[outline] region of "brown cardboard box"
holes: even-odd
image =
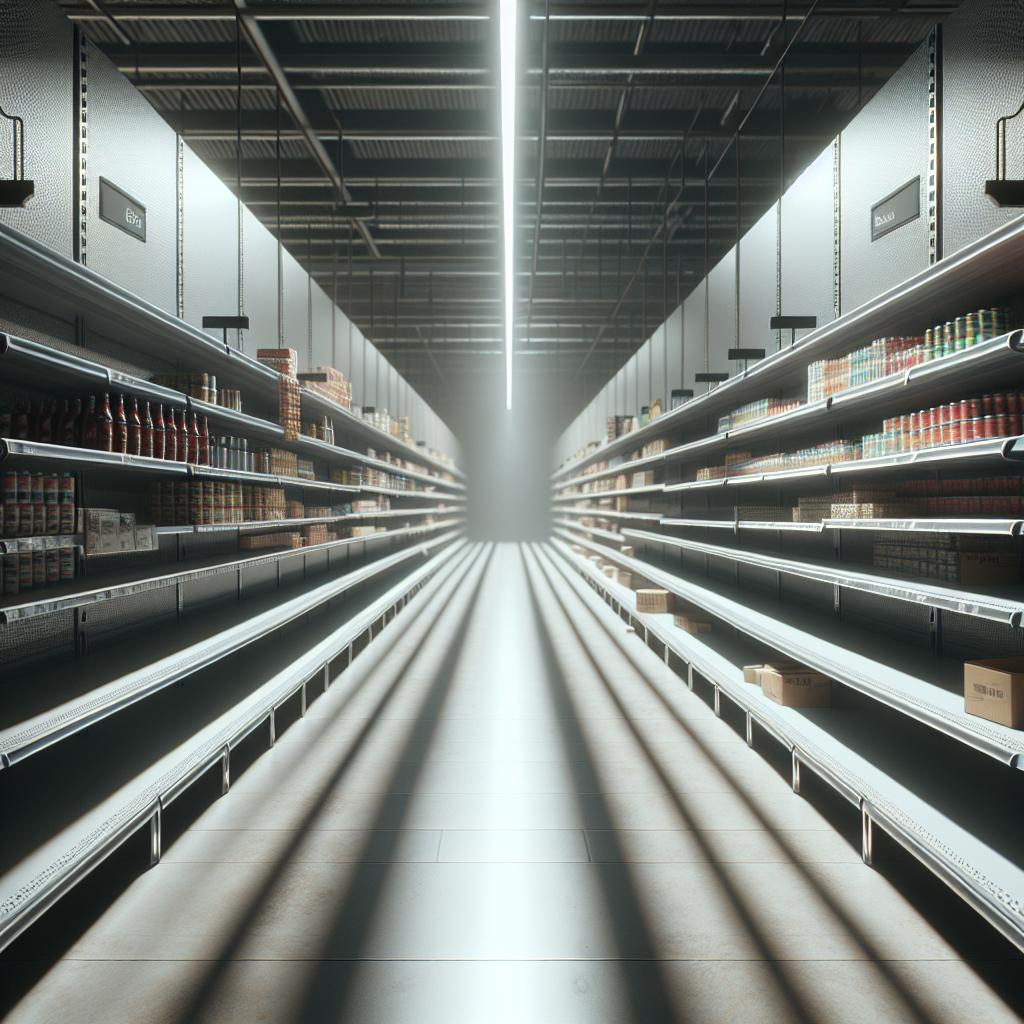
[[[790,707],[829,707],[831,702],[831,680],[826,676],[805,667],[782,663],[774,663],[763,666],[759,674],[762,691],[767,698],[783,706]]]
[[[960,552],[959,582],[964,585],[1013,583],[1020,581],[1020,565],[1018,555],[1014,552]]]
[[[674,614],[674,621],[676,626],[691,634],[703,634],[712,632],[712,621],[696,609],[689,609]]]
[[[671,595],[668,591],[660,589],[640,589],[636,591],[637,597],[637,612],[664,613],[671,611]]]
[[[620,547],[620,553],[624,556],[629,557],[633,557],[635,554],[635,550],[633,546],[629,545],[624,545]]]
[[[761,683],[761,673],[767,666],[763,664],[757,664],[753,665],[748,665],[743,667],[743,677],[745,682],[760,685]],[[795,662],[776,660],[771,663],[771,667],[778,669],[783,667],[788,668],[801,668],[802,666]]]
[[[619,584],[627,588],[630,588],[632,584],[632,574],[624,570],[620,570],[618,574],[618,580]]]
[[[968,662],[964,666],[964,700],[966,712],[1012,728],[1024,728],[1024,658],[1017,657]]]

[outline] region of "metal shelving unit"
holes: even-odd
[[[123,343],[141,358],[150,357],[157,365],[165,364],[169,355],[186,366],[215,371],[219,380],[244,390],[275,406],[278,400],[278,374],[248,356],[149,303],[84,266],[8,226],[0,224],[0,276],[7,282],[8,290],[22,301],[71,322],[83,319],[100,327],[104,336]],[[462,477],[461,471],[415,446],[408,445],[313,391],[302,389],[302,399],[311,413],[333,415],[353,437]],[[136,378],[110,370],[109,386],[126,389]]]
[[[22,719],[0,731],[0,769],[9,767],[157,692],[167,686],[224,658],[367,581],[391,570],[415,557],[421,557],[454,539],[454,533],[415,546],[406,548],[324,583],[249,617],[198,642],[184,646],[169,656],[142,665],[133,671],[121,674],[79,696]]]
[[[233,573],[240,581],[243,571],[260,565],[277,564],[289,558],[304,558],[317,552],[329,552],[378,541],[402,539],[456,525],[460,521],[452,519],[436,523],[348,538],[295,548],[276,548],[266,552],[242,558],[221,558],[197,560],[186,569],[140,576],[138,570],[124,569],[108,574],[100,573],[97,581],[87,575],[68,582],[0,599],[0,625],[144,593],[150,590],[182,585],[215,574]]]
[[[906,669],[892,667],[899,642],[827,618],[819,612],[787,606],[782,616],[777,602],[707,580],[701,583],[656,567],[643,559],[623,555],[567,530],[561,536],[630,571],[635,578],[644,579],[701,608],[723,622],[790,659],[803,663],[974,749],[1017,769],[1024,769],[1024,733],[964,713],[962,696],[956,692],[955,663],[946,660],[925,658],[918,649],[902,661],[919,665],[916,675]]]
[[[387,623],[422,589],[442,585],[474,553],[463,543],[447,546],[355,614],[314,642],[293,642],[294,654],[286,669],[267,675],[267,670],[255,675],[253,689],[244,700],[206,723],[186,740],[149,764],[128,783],[110,795],[100,788],[90,806],[79,808],[73,823],[11,868],[0,882],[0,948],[8,944],[141,828],[149,831],[151,864],[159,863],[162,851],[162,812],[210,769],[219,770],[222,794],[230,790],[232,754],[237,745],[260,728],[266,729],[271,746],[276,738],[276,715],[282,706],[298,697],[303,714],[314,686],[326,691],[331,682],[331,664],[340,656],[352,657],[354,642]]]
[[[839,563],[789,559],[645,531],[626,529],[621,535],[648,544],[689,551],[820,582],[835,587],[854,590],[969,616],[989,619],[1017,627],[1021,625],[1024,614],[1024,588],[1002,588],[1019,591],[1016,597],[1005,597],[972,590],[951,584],[931,583],[842,568]]]
[[[754,400],[805,396],[810,363],[847,354],[875,337],[918,333],[923,327],[1020,294],[1011,266],[1024,257],[1024,217],[1018,219],[628,435],[601,445],[552,472],[556,562],[583,576],[670,663],[677,658],[691,687],[700,679],[717,712],[726,699],[745,713],[748,743],[765,731],[790,750],[795,788],[799,788],[801,765],[822,777],[859,810],[865,860],[870,863],[874,827],[890,834],[1014,943],[1024,948],[1024,844],[1006,840],[1007,857],[977,822],[962,774],[991,778],[991,762],[1024,771],[1024,732],[965,712],[963,660],[1024,652],[1024,582],[1005,586],[961,586],[870,565],[876,542],[908,548],[906,569],[952,535],[965,541],[961,550],[1021,555],[1024,521],[1015,502],[920,505],[929,509],[992,508],[992,514],[903,514],[874,519],[830,517],[828,496],[856,491],[861,495],[842,501],[914,509],[917,498],[1020,494],[1024,436],[1000,437],[854,460],[695,479],[697,468],[722,463],[731,452],[787,452],[880,429],[883,418],[969,396],[1018,388],[1024,380],[1024,330],[1014,330],[961,351],[728,430],[717,431],[719,418]],[[777,706],[743,678],[742,667],[775,656],[805,665],[833,679],[837,695],[831,708],[805,710]],[[570,493],[585,483],[623,471],[622,465],[586,472],[597,463],[634,453],[658,437],[668,450],[644,462],[662,484],[641,512],[601,510],[595,496]],[[716,624],[709,634],[692,635],[675,625],[671,615],[638,614],[634,592],[601,571],[610,563],[631,575],[633,586],[655,586],[704,611]],[[1004,773],[997,793],[1012,821],[1019,798],[1017,773]],[[825,515],[803,513],[809,522],[790,521],[788,506],[821,497]],[[934,775],[951,779],[948,801]],[[922,745],[929,750],[927,765],[915,753]],[[1008,484],[992,484],[986,477],[1009,477]],[[920,480],[921,488],[894,486]]]
[[[561,541],[553,544],[558,555],[618,612],[628,618],[649,643],[651,637],[662,647],[667,662],[670,653],[682,662],[691,690],[697,676],[712,686],[715,710],[720,713],[723,697],[745,714],[747,743],[754,746],[757,730],[763,730],[790,751],[793,790],[800,792],[801,768],[806,767],[825,781],[857,810],[861,826],[861,856],[867,864],[872,862],[874,828],[882,828],[1012,942],[1024,950],[1024,873],[1020,866],[956,823],[967,809],[960,787],[950,786],[947,806],[935,797],[934,776],[943,766],[922,765],[904,740],[869,717],[861,725],[858,738],[868,747],[880,739],[895,753],[896,768],[881,768],[850,743],[850,712],[844,709],[815,709],[811,712],[781,707],[765,698],[757,685],[744,683],[742,665],[754,661],[757,651],[734,640],[690,635],[674,626],[671,616],[637,612],[634,592],[603,576],[585,559],[573,554]],[[584,589],[573,583],[576,592],[590,601]]]
[[[763,397],[798,381],[811,362],[835,356],[864,344],[869,338],[918,331],[923,325],[948,320],[965,310],[997,302],[1020,290],[1016,269],[1024,258],[1024,218],[1016,218],[855,309],[814,330],[735,375],[722,384],[668,412],[640,428],[556,469],[551,478],[557,481],[589,464],[691,425],[700,430],[709,419],[727,413],[749,401]]]

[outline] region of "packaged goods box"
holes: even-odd
[[[687,608],[681,610],[677,609],[674,615],[674,622],[676,626],[691,634],[706,634],[712,631],[712,620],[700,610],[695,608]]]
[[[667,590],[657,589],[641,589],[636,591],[637,599],[637,612],[658,613],[668,613],[671,609],[672,596]]]
[[[828,707],[831,703],[831,688],[832,682],[830,678],[805,667],[782,664],[767,664],[760,669],[759,677],[763,694],[769,699],[785,707],[799,707],[803,708]]]
[[[968,662],[964,666],[964,706],[967,713],[1013,728],[1024,728],[1024,658],[1017,657]]]

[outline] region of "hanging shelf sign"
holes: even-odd
[[[108,180],[100,176],[99,183],[99,215],[101,219],[117,227],[141,241],[146,242],[146,208]]]
[[[873,242],[920,216],[920,177],[919,175],[872,206],[871,211],[871,238]]]

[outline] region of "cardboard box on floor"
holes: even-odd
[[[967,713],[1013,728],[1024,728],[1024,658],[1017,657],[968,662],[964,666],[964,706]]]
[[[762,691],[767,698],[785,707],[828,707],[831,703],[831,678],[803,666],[795,666],[784,663],[769,663],[762,667],[759,674]]]

